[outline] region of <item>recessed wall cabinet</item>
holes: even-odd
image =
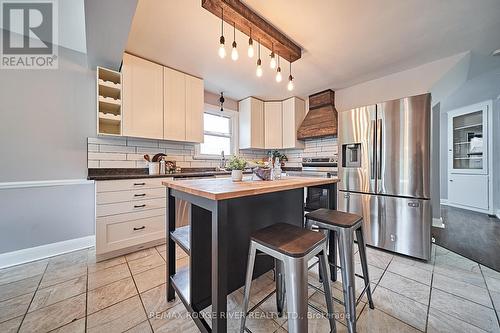
[[[264,102],[253,97],[249,97],[239,102],[239,143],[240,149],[265,149],[264,128]]]
[[[157,139],[163,139],[163,66],[135,56],[124,54],[122,67],[123,79],[123,135],[126,136]]]
[[[101,67],[97,67],[97,133],[100,135],[121,135],[122,129],[122,100],[121,102],[122,80],[121,73]]]
[[[123,135],[126,136],[189,142],[203,142],[203,124],[204,90],[203,80],[135,56],[125,53],[122,66],[123,78]]]
[[[491,102],[484,102],[448,112],[448,204],[492,214],[492,164],[490,160],[491,152],[491,133],[489,123],[491,119]]]

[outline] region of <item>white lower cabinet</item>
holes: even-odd
[[[164,243],[165,237],[166,188],[161,182],[173,178],[154,178],[123,180],[96,181],[96,254],[98,260],[103,260]]]
[[[455,174],[449,174],[448,195],[448,200],[450,204],[463,206],[463,208],[473,208],[483,210],[489,210],[489,184],[488,175]]]

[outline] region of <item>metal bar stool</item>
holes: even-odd
[[[356,332],[356,306],[366,292],[370,308],[374,309],[370,284],[366,252],[366,246],[363,235],[363,220],[362,216],[339,211],[326,209],[322,208],[306,214],[306,228],[310,229],[313,226],[336,233],[335,238],[338,244],[342,275],[342,282],[347,325],[349,332]],[[356,301],[355,288],[355,270],[353,250],[354,238],[354,234],[356,234],[361,262],[362,272],[365,285],[358,299]],[[321,268],[320,273],[323,274],[326,270]],[[323,275],[322,279],[324,282],[325,278]]]
[[[308,261],[315,256],[319,256],[320,263],[327,275],[324,284],[325,295],[331,332],[336,332],[335,322],[331,292],[329,282],[329,276],[326,255],[326,237],[321,233],[315,232],[288,224],[280,223],[259,230],[252,235],[250,244],[247,268],[243,307],[243,315],[239,332],[244,333],[255,258],[257,250],[275,258],[283,263],[285,284],[288,316],[288,332],[299,333],[307,332],[308,326]]]

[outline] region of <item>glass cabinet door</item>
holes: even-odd
[[[451,154],[450,161],[452,171],[467,173],[485,173],[487,164],[486,159],[487,150],[486,115],[483,109],[478,111],[462,114],[450,115],[450,122],[449,122],[451,133],[448,133],[451,137],[449,150]]]

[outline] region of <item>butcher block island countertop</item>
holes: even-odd
[[[172,189],[213,200],[223,200],[255,195],[288,190],[307,187],[331,184],[339,182],[338,178],[302,177],[284,177],[278,180],[268,181],[256,180],[246,177],[240,182],[234,182],[229,178],[204,179],[174,180],[164,181],[163,184]]]

